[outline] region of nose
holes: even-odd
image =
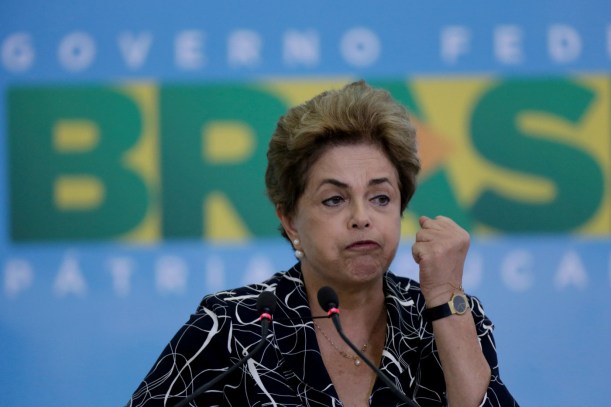
[[[350,228],[355,229],[364,229],[369,228],[371,223],[370,218],[365,205],[361,203],[354,203],[352,209],[350,223]]]

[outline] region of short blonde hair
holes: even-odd
[[[265,179],[268,197],[280,212],[288,216],[294,215],[298,201],[305,190],[310,169],[318,159],[328,148],[340,145],[371,144],[380,147],[398,171],[402,214],[416,189],[416,177],[420,169],[420,163],[417,152],[416,133],[406,108],[392,98],[387,91],[370,87],[363,80],[349,84],[340,90],[327,91],[298,106],[292,108],[280,118],[270,141],[267,156],[268,162]]]

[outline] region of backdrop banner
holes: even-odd
[[[184,0],[174,2],[148,1],[122,2],[7,0],[0,3],[0,240],[0,404],[10,406],[105,406],[125,404],[171,337],[195,309],[205,294],[265,279],[295,263],[289,243],[279,237],[279,223],[264,191],[267,144],[279,117],[289,108],[327,89],[339,88],[358,78],[385,89],[410,110],[416,127],[423,166],[417,191],[402,219],[402,242],[391,270],[397,274],[419,278],[410,250],[420,216],[449,215],[473,236],[463,283],[467,292],[480,298],[494,323],[502,377],[522,406],[607,405],[611,354],[611,127],[611,4],[602,0],[579,3],[547,0],[497,5],[482,0],[461,2],[345,1],[308,3],[231,1],[213,5]]]

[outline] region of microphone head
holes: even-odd
[[[320,289],[317,294],[318,301],[320,306],[322,307],[324,311],[328,312],[330,309],[339,307],[339,302],[337,294],[334,289],[328,286],[325,286]]]
[[[271,314],[275,311],[276,305],[276,298],[275,294],[269,291],[262,291],[257,300],[257,312],[260,314],[266,313]]]

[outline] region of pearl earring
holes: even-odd
[[[293,242],[292,242],[295,249],[294,254],[296,258],[301,259],[305,256],[304,255],[303,251],[296,249],[296,246],[300,244],[300,243],[299,239],[294,239]]]

